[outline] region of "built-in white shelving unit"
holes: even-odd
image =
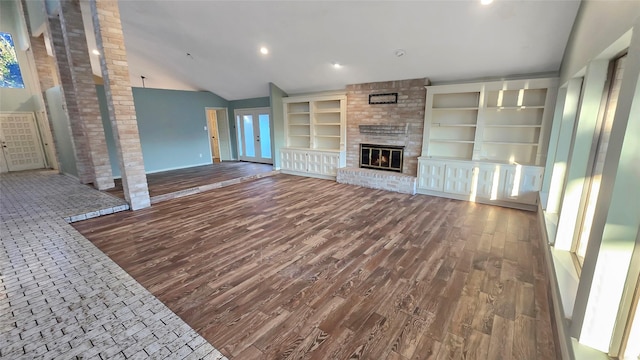
[[[281,170],[285,173],[325,178],[335,178],[338,167],[344,167],[346,162],[345,142],[346,138],[346,94],[322,94],[290,97],[283,99],[285,114],[285,129],[286,147],[281,149]]]
[[[427,86],[423,148],[422,155],[419,159],[418,190],[423,193],[530,208],[535,204],[535,196],[530,195],[539,190],[549,137],[548,131],[553,109],[557,83],[555,78],[498,81],[478,83]],[[491,183],[491,191],[486,191],[487,183]]]

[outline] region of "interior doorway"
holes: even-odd
[[[270,108],[256,108],[252,109],[239,109],[235,111],[237,135],[238,156],[240,160],[260,163],[273,164],[272,147],[272,136],[270,114]]]
[[[220,156],[219,135],[217,123],[217,116],[216,111],[212,109],[213,110],[208,110],[208,117],[207,115],[208,123],[209,137],[211,149],[212,160],[213,164],[221,161]]]
[[[212,161],[213,163],[232,160],[230,134],[228,116],[228,112],[226,108],[206,108],[207,122],[207,127],[209,135]]]

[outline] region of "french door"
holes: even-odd
[[[238,153],[239,159],[245,161],[273,164],[273,159],[271,146],[272,135],[270,117],[270,108],[256,108],[254,109],[241,109],[235,110]]]

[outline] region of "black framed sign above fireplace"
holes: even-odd
[[[398,172],[402,172],[404,152],[404,146],[383,145],[373,144],[360,144],[360,168],[364,168],[389,171]]]
[[[370,105],[375,104],[397,104],[398,100],[398,94],[397,92],[395,93],[370,94],[369,97],[369,103]]]

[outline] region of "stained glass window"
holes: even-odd
[[[0,32],[0,87],[7,88],[24,88],[24,83],[17,59],[13,39],[9,33]]]

